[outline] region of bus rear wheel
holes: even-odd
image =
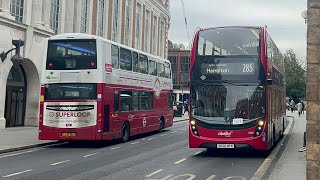
[[[124,143],[128,141],[130,136],[130,131],[129,124],[127,123],[125,123],[122,128],[122,132],[121,141]]]

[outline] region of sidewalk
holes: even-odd
[[[13,151],[26,149],[39,146],[39,145],[43,145],[54,142],[55,141],[42,141],[38,140],[38,127],[14,127],[10,128],[2,129],[0,131],[0,154]]]
[[[291,134],[291,136],[287,146],[280,159],[276,166],[272,172],[269,178],[269,180],[305,180],[306,178],[306,152],[299,152],[300,147],[303,145],[303,136],[304,132],[306,129],[306,112],[299,117],[297,111],[296,111],[292,113],[291,112],[287,112],[287,116],[291,116],[295,118],[294,124],[294,128]]]
[[[40,146],[45,145],[56,142],[57,141],[48,141],[38,140],[38,127],[14,127],[12,128],[8,128],[0,130],[0,154],[3,153],[15,151],[20,150],[27,149]],[[181,117],[174,117],[174,122],[176,122],[183,121],[188,119],[188,115],[187,114]]]

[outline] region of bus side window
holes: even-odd
[[[148,57],[144,55],[140,54],[139,55],[139,72],[141,73],[148,74]]]
[[[118,69],[119,69],[119,47],[114,45],[111,45],[111,51],[112,67]]]
[[[131,71],[132,71],[132,58],[131,51],[127,49],[123,48],[120,48],[120,69]]]
[[[149,60],[149,74],[152,75],[157,76],[157,63],[155,61]]]
[[[165,67],[163,63],[158,63],[157,67],[158,69],[158,76],[161,77],[166,77],[165,74]]]
[[[133,54],[133,63],[132,61],[133,67],[133,71],[135,72],[139,72],[140,71],[139,64],[139,54],[137,52],[133,52],[132,56]]]
[[[114,92],[114,112],[119,112],[119,92],[120,91],[116,90]]]

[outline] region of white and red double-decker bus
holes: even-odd
[[[49,38],[45,47],[46,51],[44,57],[45,61],[43,66],[41,92],[39,128],[39,139],[44,140],[108,140],[121,138],[123,142],[128,141],[130,136],[158,130],[161,131],[165,128],[172,126],[173,122],[172,99],[172,89],[171,66],[169,61],[111,41],[100,37],[84,34],[72,33],[70,34],[61,34]]]

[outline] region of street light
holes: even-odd
[[[16,50],[16,54],[15,55],[11,57],[11,61],[14,62],[21,63],[23,62],[23,58],[20,54],[20,49],[24,44],[24,40],[23,42],[20,38],[20,40],[12,40],[12,44],[16,47],[11,49],[6,52],[3,51],[0,55],[1,61],[4,62],[4,61],[7,57],[7,56],[11,51]]]
[[[305,18],[305,25],[307,22],[307,10],[304,10],[301,15],[304,20]]]

